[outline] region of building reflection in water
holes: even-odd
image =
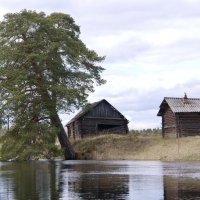
[[[164,176],[164,199],[167,200],[191,200],[200,199],[200,180],[198,179],[187,178],[181,177],[177,178],[177,177]]]
[[[76,165],[70,166],[72,165],[63,165],[62,176],[61,174],[62,180],[65,186],[64,188],[68,188],[68,190],[63,190],[63,195],[62,193],[61,199],[69,198],[80,199],[123,199],[128,197],[129,191],[129,184],[128,186],[129,176],[125,174],[119,175],[116,171],[120,170],[120,166],[102,165],[96,164],[98,165],[83,163],[85,164]],[[74,171],[71,174],[70,171]]]
[[[149,161],[121,161],[99,162],[75,161],[71,162],[66,161],[64,162],[28,162],[0,163],[0,199],[22,200],[33,199],[38,200],[47,199],[60,199],[58,200],[71,199],[75,200],[82,199],[114,199],[139,200],[143,199],[154,200],[167,200],[190,199],[200,199],[200,179],[198,176],[194,178],[188,174],[188,169],[190,173],[197,173],[197,168],[192,170],[192,166],[180,174],[178,174],[178,168],[175,163],[168,166],[166,163]],[[173,164],[173,169],[171,172],[172,166]]]

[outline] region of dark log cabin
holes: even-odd
[[[163,137],[168,136],[182,137],[183,136],[191,136],[200,135],[200,99],[198,98],[188,98],[186,94],[183,98],[175,98],[165,97],[160,106],[160,109],[157,115],[162,117],[162,133]]]
[[[124,134],[128,133],[128,120],[115,108],[107,101],[104,98],[103,100],[88,105],[85,109],[78,113],[75,117],[70,120],[67,124],[68,137],[72,137],[72,135],[74,139],[78,138],[82,138],[86,136],[98,134],[103,132],[108,133],[119,133]]]

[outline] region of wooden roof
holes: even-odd
[[[97,106],[101,103],[104,102],[110,105],[112,109],[113,109],[117,112],[118,112],[121,117],[125,119],[126,119],[119,111],[110,104],[107,100],[103,99],[97,102],[91,103],[93,104],[88,104],[88,106],[86,106],[86,108],[82,110],[73,117],[66,125],[67,126],[73,122],[77,120],[82,117],[88,113]]]
[[[167,105],[171,108],[172,112],[176,113],[195,112],[200,112],[200,98],[181,98],[165,97],[160,106],[160,109],[157,115],[159,116],[163,116],[162,115],[165,110]]]

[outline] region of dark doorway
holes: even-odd
[[[121,125],[104,124],[98,124],[97,129],[99,131],[107,131],[111,129],[113,129],[120,126]]]

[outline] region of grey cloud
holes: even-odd
[[[153,1],[145,0],[136,1],[126,0],[123,1],[119,0],[110,0],[108,1],[104,0],[98,1],[84,0],[84,2],[79,0],[60,0],[59,2],[54,0],[44,1],[34,0],[36,1],[28,1],[20,0],[9,2],[10,1],[1,0],[1,4],[0,7],[3,7],[12,12],[13,11],[20,10],[25,8],[30,9],[34,9],[40,11],[51,12],[60,11],[68,13],[72,15],[80,26],[84,37],[95,37],[101,35],[112,33],[118,34],[117,33],[122,30],[138,30],[136,29],[147,30],[157,29],[167,25],[166,20],[173,22],[176,18],[190,18],[194,17],[199,18],[200,16],[200,6],[190,3],[186,1],[178,0],[166,0],[162,1],[158,0],[151,0]]]
[[[106,63],[114,63],[126,61],[130,61],[134,60],[137,56],[140,56],[145,53],[151,50],[151,46],[147,43],[145,43],[139,39],[135,40],[137,39],[132,38],[132,39],[122,42],[112,49],[105,49],[106,59]]]
[[[11,11],[9,12],[15,12],[24,9],[47,11],[55,12],[53,11],[57,10],[61,10],[66,9],[72,6],[72,2],[71,1],[59,0],[59,2],[54,0],[43,1],[37,0],[33,1],[17,0],[9,1],[5,0],[1,0],[0,2],[1,4],[0,6],[5,8],[6,9]]]
[[[188,3],[181,0],[155,1],[134,1],[126,0],[124,1],[101,1],[93,3],[86,3],[80,6],[75,10],[71,10],[72,15],[80,21],[81,26],[85,26],[87,23],[88,33],[89,35],[91,33],[96,35],[100,34],[111,32],[116,32],[121,30],[140,29],[145,30],[149,29],[155,28],[168,25],[162,21],[168,20],[173,23],[174,19],[186,18],[191,17],[200,18],[200,6],[193,4]],[[82,14],[87,12],[87,15]],[[76,4],[76,1],[73,3]]]
[[[99,1],[93,0],[84,0],[84,2],[81,0],[61,0],[57,1],[53,0],[45,1],[41,1],[37,0],[33,1],[16,0],[11,2],[5,0],[1,0],[1,6],[8,9],[12,11],[13,10],[26,8],[31,9],[51,10],[52,12],[58,10],[62,10],[70,13],[78,18],[81,17],[81,20],[92,21],[98,19],[104,21],[105,25],[108,22],[113,20],[121,26],[131,24],[134,22],[141,22],[146,20],[150,20],[164,18],[171,18],[178,17],[176,18],[191,17],[200,17],[200,9],[199,4],[192,3],[188,1],[178,0],[162,0],[164,1],[156,0],[140,0],[136,1],[128,0],[120,1],[122,0],[103,0]],[[125,22],[121,24],[119,22]]]
[[[152,55],[153,56],[157,57],[157,61],[156,59],[157,64],[158,64],[162,65],[164,60],[165,60],[165,64],[170,64],[177,63],[193,59],[198,59],[200,56],[200,50],[199,52],[200,46],[200,39],[198,35],[197,34],[196,38],[190,38],[190,37],[186,35],[184,39],[179,39],[175,42],[173,44],[167,45],[163,47],[159,47],[155,50],[152,46],[152,48],[148,48],[151,50],[148,52],[153,52]]]
[[[138,40],[135,44],[134,39],[125,42],[119,45],[118,45],[113,49],[105,49],[104,51],[104,55],[106,55],[106,64],[113,63],[123,62],[132,63],[133,67],[134,65],[135,60],[136,62],[137,57],[143,57],[145,62],[145,59],[147,63],[149,61],[146,60],[150,58],[149,63],[152,63],[151,58],[155,58],[152,60],[157,64],[163,65],[163,61],[165,61],[164,65],[165,64],[171,64],[185,61],[193,59],[198,59],[200,56],[200,39],[190,39],[186,38],[185,40],[183,39],[171,45],[167,45],[164,47],[157,47],[156,49],[151,45]]]
[[[200,41],[197,36],[192,39],[188,35],[172,44],[157,48],[140,38],[130,38],[116,45],[114,49],[109,49],[109,44],[102,45],[101,50],[95,43],[100,36],[103,37],[109,35],[120,36],[121,31],[136,31],[140,34],[153,31],[159,31],[165,28],[171,28],[178,29],[182,26],[183,30],[188,28],[188,19],[191,23],[192,19],[200,20],[200,3],[191,3],[188,1],[184,0],[140,0],[136,1],[128,0],[120,1],[122,0],[101,0],[97,1],[85,0],[63,0],[57,1],[53,0],[45,1],[25,1],[21,0],[15,1],[10,1],[0,0],[0,7],[11,12],[16,12],[25,8],[39,11],[43,11],[47,13],[60,11],[70,14],[81,27],[81,37],[88,45],[107,56],[107,60],[105,62],[108,66],[110,63],[115,64],[119,62],[132,62],[138,56],[145,57],[146,54],[151,54],[158,57],[160,64],[173,63],[188,59],[199,57]],[[182,96],[184,92],[187,92],[189,97],[199,97],[200,85],[200,80],[192,80],[182,84],[178,84],[172,88],[167,89],[159,87],[141,91],[140,86],[132,89],[128,86],[122,91],[112,91],[113,89],[106,86],[96,92],[93,96],[98,100],[104,98],[108,99],[117,109],[125,115],[130,117],[133,123],[143,123],[148,129],[152,124],[160,126],[160,119],[155,115],[164,96]],[[182,25],[177,24],[177,20],[183,21]],[[200,22],[197,22],[197,28],[200,24]]]

